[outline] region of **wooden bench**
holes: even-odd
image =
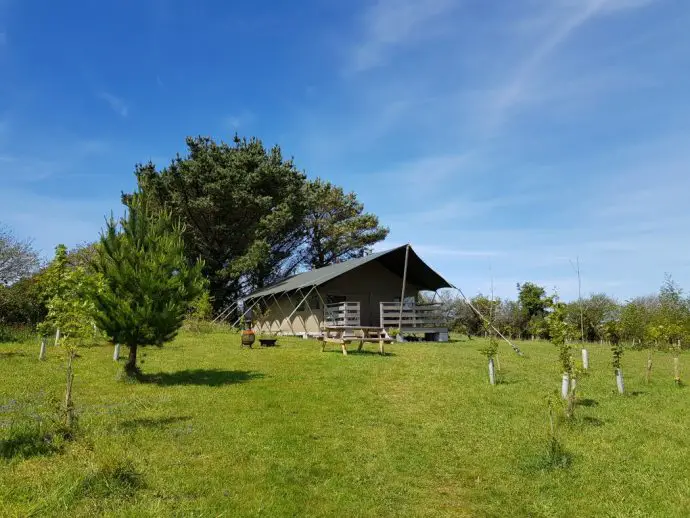
[[[347,345],[353,342],[358,342],[358,351],[362,350],[364,343],[379,343],[379,354],[385,355],[384,344],[389,344],[394,341],[387,333],[385,329],[380,327],[358,326],[326,326],[323,331],[323,335],[318,339],[322,341],[322,352],[325,351],[326,343],[337,343],[341,345],[343,355],[347,355]]]

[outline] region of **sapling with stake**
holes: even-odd
[[[568,342],[568,325],[565,319],[566,305],[557,300],[557,296],[554,295],[551,305],[552,310],[546,319],[551,337],[551,342],[559,348],[559,358],[562,369],[562,374],[561,397],[567,401],[566,410],[566,417],[571,418],[574,413],[575,402],[574,379],[574,363],[572,357],[570,344]]]
[[[50,297],[47,306],[48,312],[45,320],[38,330],[44,333],[48,329],[59,329],[57,345],[63,349],[65,354],[66,381],[64,411],[66,429],[71,435],[75,422],[75,412],[72,394],[74,375],[74,363],[78,347],[94,342],[92,320],[94,310],[93,295],[100,289],[99,276],[80,266],[67,267],[67,248],[61,245],[56,248],[56,256],[48,271],[46,278],[47,290]]]
[[[498,342],[493,327],[494,306],[493,285],[493,278],[492,276],[491,293],[491,297],[489,313],[489,319],[487,324],[485,327],[489,337],[488,344],[479,351],[488,358],[488,362],[489,381],[491,385],[496,385],[496,376],[495,363],[498,347]]]
[[[583,303],[581,293],[581,280],[579,259],[579,255],[576,260],[576,265],[571,264],[577,273],[578,283],[578,301],[580,316],[580,333],[582,362],[583,370],[586,371],[589,369],[589,360],[588,351],[585,346],[584,319]]]
[[[674,366],[674,381],[677,386],[681,386],[680,367],[681,340],[679,338],[673,348],[673,352],[674,356],[673,360]]]
[[[489,381],[491,385],[496,385],[496,376],[495,361],[496,355],[498,348],[498,342],[496,339],[495,335],[491,334],[490,335],[487,345],[479,351],[488,358],[488,363]]]
[[[618,392],[622,395],[624,392],[624,382],[621,364],[621,360],[624,351],[622,343],[620,339],[620,335],[619,322],[612,320],[605,324],[605,334],[611,345],[612,357],[612,364],[615,373]]]

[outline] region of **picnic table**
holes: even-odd
[[[353,342],[358,342],[358,351],[362,350],[364,343],[379,343],[379,354],[385,355],[384,345],[393,341],[384,328],[376,326],[325,326],[323,329],[323,335],[318,339],[322,341],[322,352],[325,351],[326,343],[337,343],[341,345],[343,355],[347,356],[347,345]]]

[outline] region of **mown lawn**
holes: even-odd
[[[500,353],[502,384],[489,387],[479,340],[442,344],[411,343],[390,345],[385,358],[373,353],[342,355],[333,347],[323,354],[317,342],[282,338],[278,348],[241,350],[237,335],[217,333],[201,335],[185,334],[163,349],[147,348],[142,366],[147,381],[132,384],[117,380],[120,367],[111,360],[111,347],[85,348],[76,362],[74,397],[79,413],[79,431],[69,442],[35,440],[36,419],[49,417],[64,391],[64,372],[59,352],[51,348],[47,362],[37,361],[38,344],[0,344],[0,516],[553,516],[690,517],[690,389],[674,387],[670,355],[656,354],[652,384],[644,384],[646,353],[627,351],[623,359],[627,396],[617,395],[607,347],[590,346],[591,373],[578,381],[580,403],[573,423],[559,423],[558,436],[563,452],[555,466],[549,461],[548,397],[560,387],[556,348],[548,343],[521,343],[526,355],[520,359],[504,344]]]

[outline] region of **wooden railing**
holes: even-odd
[[[433,328],[444,327],[440,304],[436,304],[412,305],[404,304],[402,311],[402,320],[400,320],[400,302],[380,302],[380,316],[381,326],[387,329],[396,328],[401,324],[401,328]]]
[[[361,322],[360,313],[360,302],[341,302],[337,303],[327,304],[325,308],[325,324],[328,326],[348,326],[353,327],[360,326]]]

